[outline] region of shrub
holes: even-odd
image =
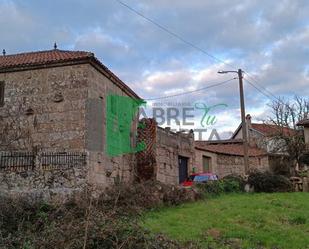
[[[170,185],[166,185],[159,182],[153,181],[149,181],[141,183],[128,185],[126,184],[120,184],[116,186],[109,189],[100,195],[97,201],[100,206],[104,209],[114,210],[114,212],[118,212],[118,214],[134,214],[142,212],[146,209],[150,209],[157,208],[164,205],[177,205],[188,201],[192,201],[200,198],[197,192],[192,189],[186,189],[180,188]]]
[[[269,172],[254,172],[249,175],[248,182],[250,185],[254,187],[254,191],[257,192],[270,192],[268,193],[275,192],[288,192],[292,191],[292,185],[288,178],[284,176],[280,175],[276,175]]]
[[[213,196],[219,195],[224,193],[241,192],[244,190],[244,182],[242,178],[238,176],[231,175],[217,181],[209,181],[205,183],[197,184],[198,189],[203,193],[201,194]]]
[[[245,188],[246,181],[241,176],[233,174],[229,175],[228,175],[223,178],[224,183],[225,187],[225,192],[243,192]]]
[[[288,177],[292,176],[291,175],[291,168],[293,168],[293,162],[289,157],[285,156],[271,156],[270,159],[270,167],[273,174],[278,175],[282,175]]]
[[[301,155],[300,160],[300,162],[304,164],[309,165],[309,153],[303,153],[305,154]]]
[[[139,225],[139,213],[143,210],[167,204],[170,205],[178,204],[191,199],[193,193],[186,190],[164,185],[156,182],[147,182],[145,183],[130,185],[117,185],[95,198],[90,191],[86,191],[76,196],[65,203],[47,203],[40,201],[32,203],[25,199],[21,198],[16,198],[0,197],[0,248],[9,249],[21,248],[25,249],[44,248],[59,248],[76,249],[83,248],[85,241],[87,249],[124,248],[130,249],[141,248],[148,248],[152,249],[159,248],[165,249],[172,248],[182,248],[179,244],[160,235],[153,235]],[[190,244],[183,248],[196,248]]]
[[[208,195],[213,196],[215,196],[223,193],[224,191],[224,187],[222,181],[218,180],[220,181],[209,181],[205,183],[202,183],[196,184],[197,188],[201,191],[202,194],[208,196]]]

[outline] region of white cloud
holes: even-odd
[[[309,53],[309,24],[308,20],[309,4],[306,0],[286,0],[278,2],[274,0],[250,1],[235,0],[232,5],[228,0],[213,1],[207,0],[169,0],[144,1],[130,0],[125,1],[130,5],[206,51],[232,64],[231,68],[214,60],[184,43],[113,1],[94,1],[68,0],[40,1],[0,0],[0,44],[9,53],[33,50],[51,49],[53,42],[57,40],[60,50],[66,48],[89,50],[95,53],[97,57],[144,98],[148,98],[194,90],[206,86],[212,82],[218,82],[233,77],[232,75],[218,75],[216,71],[221,70],[242,68],[247,70],[258,80],[259,84],[271,91],[276,95],[309,94],[309,67],[308,63]],[[239,97],[237,80],[223,86],[205,91],[175,98],[180,102],[202,100],[209,104],[224,103],[229,104],[230,112],[221,114],[227,125],[222,129],[233,129],[239,119]],[[262,117],[268,99],[245,82],[246,107],[254,116]]]

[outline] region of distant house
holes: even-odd
[[[250,114],[246,116],[247,134],[249,145],[249,170],[255,169],[262,170],[271,170],[288,161],[286,151],[286,144],[282,136],[294,136],[296,131],[287,127],[281,127],[273,124],[257,123],[252,123]],[[195,166],[199,172],[209,171],[217,174],[220,176],[224,176],[230,174],[244,174],[244,155],[242,131],[242,124],[240,124],[233,134],[231,139],[218,141],[195,141]],[[298,124],[308,127],[308,129],[305,128],[305,134],[307,141],[309,141],[309,124],[308,120],[304,120]]]
[[[195,164],[194,164],[196,172],[211,172],[221,177],[232,174],[243,175],[245,174],[244,161],[244,152],[243,143],[242,139],[229,139],[231,140],[207,141],[195,141]],[[249,155],[249,160],[250,170],[257,169],[263,171],[269,169],[269,162],[267,152],[264,150],[256,147],[250,146],[248,151]]]
[[[246,117],[247,130],[248,134],[248,140],[251,146],[257,146],[257,147],[265,150],[269,153],[276,154],[280,154],[284,153],[285,147],[285,142],[279,137],[282,135],[289,136],[295,134],[294,130],[287,127],[281,127],[273,124],[259,123],[252,123],[250,113]],[[233,134],[231,139],[242,139],[242,124],[240,124]]]

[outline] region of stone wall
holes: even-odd
[[[5,81],[5,104],[0,111],[10,110],[12,113],[19,105],[22,107],[20,113],[13,113],[18,115],[24,126],[24,134],[27,130],[29,136],[19,140],[12,144],[12,149],[23,150],[29,150],[35,147],[44,150],[81,150],[85,148],[85,105],[88,93],[87,68],[85,65],[68,66],[4,73],[0,73],[0,80]]]
[[[219,154],[218,153],[217,160],[217,173],[219,177],[224,177],[224,176],[232,174],[243,175],[245,174],[244,164],[244,160],[242,156],[227,155]],[[269,164],[267,155],[262,157],[249,157],[249,171],[254,169],[262,171],[269,170]]]
[[[182,156],[188,158],[188,175],[192,170],[194,159],[194,136],[193,132],[187,133],[177,133],[171,132],[169,128],[164,129],[159,127],[157,128],[156,147],[156,163],[157,171],[156,178],[161,182],[169,184],[179,184],[179,156]]]
[[[188,175],[192,170],[194,159],[194,136],[193,132],[185,133],[178,132],[176,133],[171,131],[170,128],[165,128],[158,127],[154,119],[142,119],[141,122],[143,128],[139,130],[138,142],[145,142],[145,150],[137,154],[137,169],[138,167],[137,175],[137,179],[142,180],[155,179],[163,183],[175,185],[179,184],[179,156],[186,157],[188,160]]]
[[[217,154],[215,153],[210,152],[202,150],[195,149],[195,160],[194,165],[196,173],[203,173],[203,156],[205,156],[211,159],[210,162],[210,164],[209,171],[215,174],[219,174],[218,173]]]
[[[65,153],[45,152],[41,153],[25,152],[0,152],[0,194],[13,194],[27,195],[35,197],[42,197],[48,199],[51,195],[64,196],[68,196],[75,192],[80,192],[87,186],[88,178],[87,157],[86,153]]]
[[[31,170],[20,172],[11,172],[13,171],[0,172],[0,183],[1,195],[16,195],[29,196],[32,198],[39,198],[48,199],[56,197],[57,198],[67,198],[76,192],[81,192],[86,188],[87,184],[87,168],[83,166],[78,166],[78,167],[63,169],[56,169],[48,171],[44,170]]]
[[[207,156],[211,159],[210,166],[210,172],[215,174],[219,176],[219,177],[223,177],[230,174],[244,175],[245,173],[244,164],[244,160],[242,156],[223,154],[210,152],[198,149],[195,149],[195,166],[198,173],[203,172],[203,159],[202,161],[203,156]],[[249,157],[249,163],[250,167],[249,170],[256,169],[262,171],[269,170],[269,160],[268,156],[261,156],[257,157]]]
[[[92,109],[87,108],[87,114],[93,113],[93,115],[86,115],[86,148],[89,153],[90,159],[90,181],[101,186],[107,186],[117,181],[128,182],[132,182],[134,178],[134,167],[136,163],[135,156],[134,154],[127,154],[122,156],[112,157],[108,156],[105,152],[106,150],[105,146],[106,142],[106,105],[107,95],[112,94],[122,96],[127,96],[127,94],[110,80],[93,67],[87,64],[87,68],[89,87],[88,101],[94,103],[91,107]],[[135,137],[137,129],[138,117],[136,114],[136,117],[132,124],[131,131],[132,136],[131,141],[132,147],[134,147],[136,142]],[[99,124],[100,129],[92,126],[98,126]],[[92,121],[96,119],[96,124]],[[100,141],[104,141],[101,146]],[[93,146],[94,143],[99,146]],[[135,96],[128,96],[133,98]]]

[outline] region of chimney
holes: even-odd
[[[248,128],[251,128],[251,116],[252,115],[248,114],[246,116],[246,123],[248,126]]]
[[[7,55],[6,54],[6,50],[4,48],[2,52],[3,56]]]
[[[255,146],[256,144],[254,140],[254,137],[251,137],[251,131],[252,127],[251,122],[251,115],[249,114],[247,114],[245,120],[246,118],[247,134],[248,142],[250,146]]]

